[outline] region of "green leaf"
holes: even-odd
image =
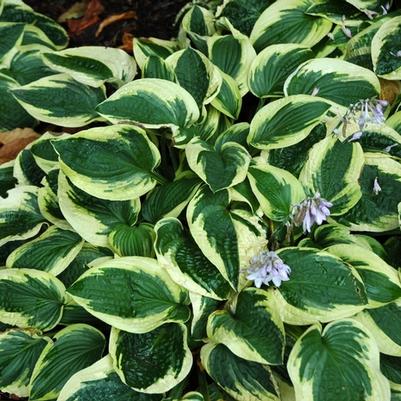
[[[149,332],[141,334],[135,334],[126,332],[113,328],[111,332],[110,343],[110,353],[113,359],[113,366],[123,382],[135,390],[145,393],[163,393],[170,390],[184,379],[188,374],[192,366],[193,359],[192,354],[187,345],[187,330],[185,326],[180,324],[170,323],[161,326]]]
[[[191,336],[194,340],[199,341],[205,341],[207,338],[207,322],[209,317],[214,311],[218,309],[220,302],[212,298],[207,297],[196,294],[197,293],[190,292],[189,295],[191,301],[192,311],[193,316],[191,323]]]
[[[246,148],[234,142],[225,142],[218,150],[198,138],[193,138],[186,147],[185,150],[187,161],[190,167],[204,182],[208,184],[210,188],[214,193],[236,185],[245,180],[251,158]]]
[[[230,286],[213,264],[205,257],[189,233],[184,228],[178,219],[172,218],[164,218],[157,223],[155,229],[157,237],[155,244],[155,249],[158,261],[168,272],[172,279],[178,284],[190,291],[195,293],[216,299],[227,299],[230,292]]]
[[[43,217],[47,220],[52,223],[57,227],[63,230],[71,230],[72,228],[70,224],[66,221],[64,216],[61,211],[59,204],[59,200],[57,196],[58,188],[58,181],[59,171],[60,170],[56,169],[49,172],[47,176],[43,178],[42,183],[43,187],[39,188],[38,193],[38,203],[40,211]]]
[[[166,80],[174,82],[176,81],[176,77],[171,67],[167,65],[165,60],[158,56],[151,55],[147,59],[146,63],[144,64],[142,74],[142,78],[157,78]]]
[[[400,394],[401,387],[400,364],[401,361],[400,358],[381,354],[380,357],[380,365],[382,373],[386,376],[389,381],[392,392],[392,397],[394,392]],[[390,400],[394,401],[393,398]],[[398,400],[398,398],[395,399]]]
[[[163,395],[138,393],[123,383],[113,368],[111,356],[107,355],[96,363],[74,374],[65,384],[58,397],[57,401],[113,401],[117,400],[132,401],[161,401]]]
[[[379,80],[373,72],[367,69],[339,59],[325,58],[316,58],[307,61],[299,66],[287,79],[284,86],[284,91],[286,95],[308,94],[317,93],[319,97],[327,99],[346,107],[356,103],[361,99],[365,99],[379,96],[381,89]]]
[[[120,86],[133,80],[136,73],[136,65],[134,59],[123,50],[109,47],[93,46],[83,46],[50,53],[43,53],[42,56],[45,62],[51,69],[61,73],[66,73],[79,82],[83,84],[95,87],[101,87],[106,81]]]
[[[249,2],[246,0],[230,0],[223,3],[219,16],[228,18],[232,25],[241,32],[246,35],[249,36],[256,21],[261,14],[272,2],[271,0],[256,0]]]
[[[0,60],[3,64],[7,64],[12,58],[16,52],[17,47],[21,44],[24,30],[24,24],[18,23],[9,22],[0,22]],[[1,21],[1,16],[0,20]]]
[[[349,319],[333,322],[326,326],[323,331],[321,325],[315,325],[310,328],[299,338],[291,352],[288,363],[288,370],[295,389],[297,398],[305,400],[316,401],[337,400],[339,395],[342,401],[374,401],[379,400],[390,401],[390,387],[388,381],[380,372],[379,353],[374,338],[363,326],[354,320]]]
[[[175,74],[177,83],[191,94],[200,109],[205,104],[210,103],[219,91],[222,84],[222,78],[217,68],[200,52],[189,47],[174,53],[166,59],[167,65],[171,67]]]
[[[259,160],[249,168],[248,176],[252,190],[256,197],[264,214],[274,221],[281,221],[286,222],[290,217],[294,206],[306,198],[304,190],[299,181],[290,173],[285,170],[269,165]]]
[[[370,25],[352,37],[348,42],[345,50],[344,59],[347,61],[360,66],[373,70],[373,66],[371,54],[371,46],[373,37],[386,20],[390,19],[390,17],[383,16],[385,17],[378,18]]]
[[[41,52],[43,51],[56,50],[61,47],[54,44],[44,32],[44,31],[39,28],[33,24],[25,24],[23,39],[20,48],[24,53],[34,50]],[[43,62],[43,66],[45,66]]]
[[[14,167],[14,175],[20,185],[29,185],[40,186],[41,183],[45,175],[44,171],[38,166],[32,153],[30,150],[28,144],[28,148],[23,149],[18,155],[15,160]]]
[[[358,141],[365,152],[380,152],[386,155],[392,156],[398,160],[401,160],[401,136],[397,131],[397,123],[396,121],[397,117],[394,113],[391,118],[386,121],[386,124],[368,124],[364,129],[362,137]],[[391,128],[391,124],[395,124],[395,129]]]
[[[125,224],[132,226],[136,224],[141,205],[138,198],[133,200],[119,201],[106,200],[97,198],[90,195],[76,187],[71,182],[63,173],[59,174],[58,197],[61,211],[67,220],[78,234],[88,242],[97,246],[109,247],[108,237],[109,233],[119,224]]]
[[[254,116],[251,122],[250,133],[248,139],[249,144],[258,149],[262,149],[267,150],[281,148],[290,146],[300,142],[307,137],[316,126],[323,121],[331,106],[328,101],[313,96],[301,95],[295,95],[274,101],[261,108]]]
[[[163,126],[178,127],[189,127],[199,119],[199,110],[195,100],[186,90],[177,84],[169,81],[153,78],[145,78],[136,80],[125,85],[108,98],[97,107],[98,113],[113,123],[131,122],[138,123],[149,128],[158,128]]]
[[[362,192],[362,196],[358,203],[347,213],[339,218],[338,222],[350,227],[351,231],[383,232],[398,229],[399,225],[398,216],[398,204],[401,197],[401,164],[388,157],[384,157],[381,153],[365,153],[365,164],[360,177],[359,182]],[[376,179],[381,188],[377,195],[373,188]]]
[[[54,336],[55,342],[48,344],[42,353],[34,369],[30,384],[30,400],[35,401],[56,400],[61,390],[70,377],[79,371],[91,365],[101,358],[105,344],[105,339],[103,334],[98,330],[86,324],[74,324],[60,331]]]
[[[105,97],[104,88],[93,88],[79,83],[66,74],[58,74],[47,77],[45,77],[16,89],[12,89],[12,94],[23,108],[31,115],[38,120],[66,127],[81,127],[100,119],[95,109],[98,104],[103,101]]]
[[[291,268],[290,280],[282,283],[278,290],[272,292],[281,311],[281,317],[285,323],[296,325],[312,324],[316,322],[327,322],[337,319],[351,316],[365,308],[368,302],[363,281],[353,267],[327,252],[315,249],[291,247],[280,249],[277,253],[284,263]]]
[[[245,122],[240,122],[242,123],[237,123],[231,126],[221,133],[217,138],[215,144],[215,149],[221,150],[224,144],[230,142],[239,144],[246,148],[247,146],[247,138],[249,134],[250,125]]]
[[[133,48],[135,59],[142,71],[147,60],[151,56],[156,56],[165,59],[175,51],[179,48],[177,42],[173,41],[164,40],[152,37],[147,38],[134,38],[133,44]]]
[[[346,2],[352,5],[357,8],[361,11],[376,11],[383,12],[383,10],[380,6],[385,6],[389,4],[384,0],[346,0]]]
[[[52,226],[39,237],[34,240],[24,244],[14,250],[8,257],[5,265],[10,268],[29,268],[46,271],[56,276],[66,269],[68,266],[78,254],[83,245],[83,241],[81,237],[73,231],[65,230]]]
[[[254,362],[245,360],[235,355],[226,347],[222,344],[209,343],[201,348],[201,360],[203,366],[211,378],[226,392],[237,401],[280,401],[278,389],[274,379],[268,366]]]
[[[299,179],[307,191],[312,194],[319,193],[325,199],[333,204],[330,210],[330,214],[334,216],[344,214],[353,207],[360,200],[362,195],[359,180],[364,163],[364,155],[360,144],[347,141],[342,142],[335,136],[329,136],[314,145],[309,153],[309,157],[302,170]]]
[[[8,196],[4,199],[0,199],[0,246],[10,241],[22,240],[30,238],[38,234],[44,222],[44,219],[39,210],[37,200],[37,188],[33,186],[20,186],[8,191]]]
[[[19,55],[26,54],[32,52],[37,52],[40,59],[41,57],[39,53],[43,51],[52,51],[56,50],[61,47],[55,45],[47,36],[43,31],[33,24],[25,24],[22,41],[18,47]],[[48,67],[42,62],[44,69],[48,71],[52,71]],[[20,21],[15,22],[20,24]],[[14,3],[18,3],[15,0]],[[19,3],[22,4],[22,2]]]
[[[34,367],[41,353],[47,344],[51,343],[51,339],[47,337],[42,337],[34,333],[27,331],[13,329],[0,334],[0,388],[5,392],[13,394],[19,397],[28,397],[29,393],[28,386]]]
[[[7,131],[20,127],[31,127],[35,124],[35,119],[27,113],[24,109],[11,94],[10,90],[19,88],[19,83],[9,76],[4,74],[0,73],[0,132]]]
[[[401,59],[398,55],[399,50],[399,37],[401,33],[401,16],[395,16],[383,24],[375,34],[372,40],[372,59],[375,73],[381,77],[390,80],[401,80]]]
[[[189,127],[183,128],[179,128],[173,131],[173,142],[175,147],[180,149],[186,147],[190,140],[197,137],[208,142],[213,142],[214,136],[218,134],[222,128],[222,125],[226,120],[223,119],[223,115],[216,109],[212,106],[207,105],[204,110],[203,114],[200,118],[198,122]]]
[[[287,78],[300,64],[313,57],[313,53],[311,49],[305,46],[294,44],[279,44],[269,46],[259,53],[252,63],[248,77],[248,85],[252,93],[256,96],[262,98],[279,95],[283,94],[284,83]]]
[[[283,360],[285,337],[284,326],[280,318],[279,314],[267,292],[263,290],[252,288],[247,288],[239,294],[232,310],[228,309],[219,310],[212,313],[209,318],[207,328],[208,337],[215,342],[221,343],[228,347],[231,352],[244,359],[264,364],[277,365],[281,365]]]
[[[24,23],[26,25],[34,25],[44,33],[54,46],[61,49],[65,47],[68,43],[68,35],[64,29],[52,19],[36,12],[32,10],[32,8],[19,1],[6,1],[3,9],[0,15],[0,21]]]
[[[364,283],[369,303],[367,307],[372,308],[378,307],[396,300],[401,297],[401,284],[399,279],[397,270],[392,267],[374,253],[366,249],[362,253],[360,248],[354,245],[342,244],[329,247],[325,250],[342,259],[345,263],[349,264],[355,268],[361,277]]]
[[[356,316],[355,318],[363,324],[373,335],[381,353],[388,355],[397,356],[401,356],[401,327],[400,323],[401,309],[400,299],[396,301],[380,307],[364,311]]]
[[[271,5],[260,15],[253,28],[250,37],[255,49],[259,52],[268,46],[273,44],[290,43],[297,43],[312,47],[328,34],[332,25],[327,19],[316,17],[306,14],[307,9],[314,3],[309,0],[278,0]]]
[[[309,152],[313,145],[326,137],[326,127],[324,124],[320,124],[313,128],[312,130],[306,138],[291,146],[283,148],[271,149],[267,151],[262,151],[261,157],[266,159],[267,162],[272,165],[286,170],[295,176],[298,177],[304,165],[308,159]]]
[[[353,7],[342,0],[338,2],[333,2],[329,0],[320,0],[311,5],[305,12],[309,15],[320,16],[326,18],[336,24],[340,25],[345,18],[348,22],[349,19],[355,19],[360,16],[358,10]]]
[[[74,185],[91,195],[105,200],[122,201],[138,198],[150,190],[156,185],[158,177],[153,172],[160,162],[160,155],[158,149],[148,138],[145,131],[141,128],[129,125],[114,125],[116,126],[100,127],[82,131],[78,134],[52,142],[59,156],[61,169]]]
[[[259,218],[248,210],[238,207],[230,206],[230,195],[228,191],[220,191],[214,195],[207,187],[202,187],[190,202],[187,209],[187,219],[190,231],[192,236],[202,252],[236,291],[245,285],[246,281],[241,273],[241,269],[249,264],[249,259],[266,247],[266,241],[264,229],[259,222]]]
[[[61,134],[57,134],[46,132],[33,142],[29,148],[36,163],[47,175],[53,170],[51,174],[55,174],[54,170],[57,170],[59,167],[58,159],[58,155],[53,146],[52,141],[57,139],[66,138],[71,135],[66,133]]]
[[[150,192],[144,201],[141,212],[144,219],[154,224],[156,224],[162,217],[178,217],[200,186],[201,181],[192,173],[186,173],[174,179],[175,181],[158,186]]]
[[[133,227],[121,224],[116,226],[110,233],[108,238],[111,249],[119,256],[142,256],[153,257],[154,255],[153,245],[155,240],[156,235],[152,225],[146,223],[142,223],[137,226]]]
[[[215,35],[208,38],[208,52],[210,60],[221,70],[233,78],[238,85],[242,97],[248,92],[247,79],[249,69],[252,62],[256,56],[256,53],[248,37],[240,33],[239,31],[232,29],[231,35],[225,35],[223,36]]]
[[[102,262],[88,270],[69,288],[68,292],[76,302],[97,318],[119,329],[137,333],[145,333],[158,327],[167,322],[186,322],[189,317],[189,311],[187,307],[187,292],[172,281],[167,272],[153,259],[142,257],[123,257]],[[109,291],[114,288],[118,288],[118,291]],[[108,294],[107,298],[103,294]]]
[[[109,249],[96,247],[88,243],[84,243],[78,254],[75,258],[69,265],[58,277],[68,289],[85,271],[89,269],[89,263],[99,258],[108,257],[114,256],[113,254]]]
[[[23,328],[33,327],[45,331],[50,330],[56,326],[60,320],[62,314],[65,290],[64,286],[59,280],[49,273],[32,269],[0,269],[0,321],[4,323]]]
[[[0,196],[4,198],[7,197],[7,191],[14,188],[16,186],[17,182],[16,178],[13,175],[13,171],[14,161],[10,161],[0,165]]]
[[[399,111],[390,116],[386,121],[386,126],[388,126],[392,128],[396,131],[401,135],[401,111]]]
[[[183,18],[181,25],[185,32],[190,33],[188,32],[194,33],[201,36],[210,36],[215,33],[214,20],[215,19],[213,13],[208,9],[195,4],[187,11]]]
[[[224,73],[225,72],[220,71],[222,78],[222,83],[219,91],[216,97],[211,102],[212,106],[230,118],[237,119],[241,110],[242,106],[242,100],[241,93],[237,84],[236,80],[229,75]]]

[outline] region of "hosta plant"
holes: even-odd
[[[68,36],[57,23],[39,14],[19,0],[0,0],[0,131],[34,126],[43,134],[12,161],[0,166],[0,323],[0,390],[35,401],[168,401],[401,401],[401,283],[397,269],[400,265],[401,139],[400,83],[401,77],[401,16],[389,1],[373,0],[229,0],[190,5],[181,13],[178,39],[135,38],[132,57],[119,49],[96,47],[67,48]]]

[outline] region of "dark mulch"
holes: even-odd
[[[122,45],[124,34],[135,37],[147,37],[152,36],[164,39],[169,39],[177,34],[177,28],[174,24],[176,16],[181,9],[189,0],[97,0],[103,10],[98,16],[98,21],[77,34],[72,33],[70,27],[69,22],[63,24],[71,35],[70,46],[95,45],[100,45],[118,47]],[[46,15],[56,20],[72,6],[78,2],[74,0],[26,0],[24,1],[37,11]],[[99,24],[110,16],[117,15],[130,12],[130,18],[126,20],[122,20],[114,23],[105,28],[100,35],[96,36]],[[81,3],[91,3],[91,1],[81,1]]]

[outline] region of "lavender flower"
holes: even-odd
[[[315,223],[321,225],[327,218],[330,214],[330,209],[333,205],[332,203],[322,198],[318,191],[313,197],[309,197],[299,204],[294,206],[292,213],[293,219],[293,223],[297,226],[303,226],[304,232],[310,232],[312,227]]]
[[[356,132],[352,135],[348,141],[350,142],[358,140],[362,137],[363,133],[362,131],[358,131]]]
[[[349,140],[351,141],[358,140],[363,134],[365,128],[368,123],[383,124],[385,120],[384,111],[388,104],[387,100],[373,99],[364,99],[366,100],[361,100],[354,104],[351,104],[345,115],[343,117],[341,122],[343,125],[343,132],[346,132],[346,128],[348,123],[354,122],[358,124],[359,130],[353,134]],[[339,126],[333,131],[335,132],[339,132]]]
[[[377,177],[374,179],[373,190],[374,194],[377,195],[382,191],[382,189],[378,182],[378,178]]]
[[[259,289],[263,284],[268,285],[271,280],[275,286],[279,287],[282,281],[288,281],[291,270],[275,252],[271,251],[263,251],[251,259],[247,277],[248,280],[254,281],[254,285]]]
[[[379,13],[378,12],[366,9],[364,10],[362,10],[368,18],[372,20],[375,17],[379,15]]]
[[[389,145],[385,148],[384,149],[385,152],[389,153],[392,149],[394,147],[398,146],[398,144],[396,143],[391,144],[393,145]]]
[[[345,36],[349,38],[352,38],[352,33],[351,29],[347,28],[345,25],[341,25],[341,29]]]

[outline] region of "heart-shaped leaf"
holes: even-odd
[[[192,170],[197,173],[202,180],[207,183],[214,193],[233,186],[245,180],[251,158],[247,150],[242,146],[233,142],[226,142],[219,149],[215,149],[210,145],[196,137],[187,145],[186,150],[187,161]]]

